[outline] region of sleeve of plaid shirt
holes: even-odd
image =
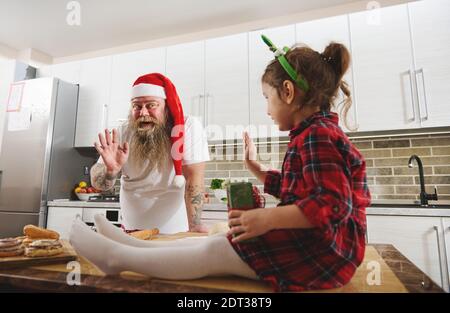
[[[281,175],[281,172],[276,170],[270,170],[266,172],[266,176],[264,184],[264,192],[269,194],[277,198],[280,198]]]
[[[347,218],[350,214],[352,210],[352,193],[349,178],[344,174],[348,169],[342,155],[339,151],[335,140],[330,129],[323,127],[313,127],[308,135],[306,135],[305,140],[299,143],[297,150],[301,159],[303,184],[295,184],[297,188],[301,188],[301,194],[305,196],[294,202],[303,212],[311,223],[320,228],[328,228],[333,224],[337,224]]]

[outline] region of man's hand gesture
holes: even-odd
[[[98,135],[100,143],[95,142],[95,147],[101,156],[105,165],[107,170],[107,174],[112,176],[116,176],[120,171],[127,160],[129,155],[129,147],[127,142],[124,142],[122,146],[119,144],[117,130],[113,128],[112,135],[112,139],[109,131],[105,128],[105,134],[99,133]]]

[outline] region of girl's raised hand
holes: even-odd
[[[255,145],[253,141],[249,135],[247,131],[246,130],[243,134],[244,150],[244,160],[256,160],[257,158],[257,150]]]

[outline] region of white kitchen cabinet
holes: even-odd
[[[109,102],[110,90],[111,68],[111,57],[100,57],[98,58],[88,59],[81,62],[79,83],[80,87],[79,92],[75,142],[75,147],[92,147],[99,137],[96,135],[107,127],[107,116],[106,114]]]
[[[450,291],[450,218],[442,218],[442,223],[444,239],[443,245],[444,243],[445,251],[446,261],[444,265],[446,267],[447,279],[447,291]]]
[[[405,4],[378,9],[378,18],[372,18],[373,10],[350,14],[350,26],[353,63],[353,76],[356,102],[358,106],[358,122],[360,131],[368,131],[394,129],[405,129],[421,127],[418,117],[418,110],[415,106],[413,96],[413,78],[414,72],[411,40],[409,24],[408,8]]]
[[[289,25],[283,27],[273,28],[255,31],[249,33],[249,112],[250,124],[249,131],[252,138],[256,138],[288,136],[288,131],[279,131],[278,127],[268,115],[267,101],[262,94],[261,78],[266,68],[270,61],[275,59],[273,54],[265,43],[261,40],[261,34],[266,35],[277,47],[282,48],[285,46],[290,47],[295,44],[295,25]]]
[[[79,207],[60,207],[54,206],[56,207],[49,207],[48,210],[47,220],[47,224],[46,228],[53,230],[59,233],[61,238],[68,239],[70,234],[70,229],[73,222],[78,215],[81,219],[83,213],[83,209]]]
[[[206,128],[206,110],[205,106],[206,102],[204,97],[205,91],[205,60],[204,56],[205,42],[203,41],[189,43],[171,46],[167,47],[166,54],[166,70],[167,76],[175,85],[182,104],[184,113],[190,115],[198,117]]]
[[[379,216],[367,215],[368,239],[368,243],[382,243],[391,244],[397,249],[421,270],[425,273],[436,283],[445,289],[448,287],[448,278],[445,266],[445,253],[443,245],[442,217],[400,216]]]
[[[242,33],[236,35],[206,40],[205,43],[205,85],[206,119],[208,139],[213,140],[242,138],[242,130],[248,126],[249,122],[248,53],[248,33]]]
[[[350,53],[351,49],[348,15],[340,15],[323,19],[315,20],[302,23],[296,24],[296,41],[299,43],[305,44],[321,54],[332,41],[345,45]],[[343,93],[339,90],[339,95],[334,103],[335,107],[332,111],[339,113],[339,125],[347,132],[351,132],[357,125],[356,115],[357,109],[353,86],[353,82],[352,67],[350,67],[343,78],[349,86],[353,102],[351,107],[347,114],[347,124],[349,125],[350,129],[345,126],[343,115],[340,114],[343,103],[344,97]]]
[[[422,127],[450,126],[450,112],[449,108],[450,98],[450,94],[448,88],[450,81],[450,21],[448,14],[450,11],[450,1],[446,0],[428,0],[413,2],[408,4],[411,22],[412,40],[414,52],[415,64],[415,72],[417,100],[420,108],[420,118]]]
[[[70,231],[73,221],[78,217],[89,226],[95,227],[94,220],[94,216],[98,214],[106,216],[108,220],[116,226],[120,226],[122,222],[122,217],[120,213],[120,208],[92,207],[76,207],[54,206],[50,206],[48,209],[47,223],[46,228],[56,231],[60,234],[60,237],[64,239],[69,239]]]
[[[60,63],[52,65],[52,76],[73,84],[79,84],[80,80],[81,68],[81,61],[74,61],[72,62]]]
[[[50,77],[54,76],[53,73],[53,65],[46,65],[38,68],[36,72],[36,76],[37,78]]]
[[[115,128],[128,119],[131,106],[131,89],[133,84],[138,77],[145,74],[156,72],[165,74],[165,48],[150,49],[116,55],[113,56],[112,60],[111,81],[110,104],[107,109],[107,124],[108,128]]]

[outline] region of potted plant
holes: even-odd
[[[227,191],[226,189],[229,183],[229,180],[215,178],[217,179],[212,179],[210,187],[210,189],[214,191],[214,194],[217,199],[222,202],[227,203]]]

